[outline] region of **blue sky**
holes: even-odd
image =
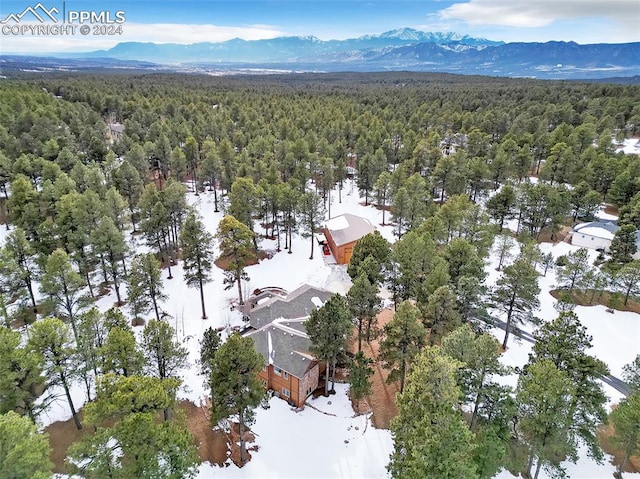
[[[324,40],[351,38],[366,34],[374,34],[402,27],[411,27],[427,31],[450,31],[502,41],[528,41],[572,40],[581,43],[615,43],[640,41],[640,0],[386,0],[327,0],[192,0],[180,1],[65,0],[65,11],[124,11],[127,16],[120,35],[79,35],[36,36],[28,34],[1,34],[0,51],[17,53],[67,51],[86,51],[110,47],[121,41],[141,41],[187,43],[207,41],[222,41],[237,37],[249,40],[286,35],[314,35]],[[12,13],[19,14],[27,7],[36,5],[38,0],[1,0],[0,20]],[[62,11],[63,0],[40,0],[45,9],[55,7]]]

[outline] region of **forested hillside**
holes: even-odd
[[[244,306],[250,266],[268,257],[260,243],[274,241],[274,254],[287,255],[301,236],[308,247],[298,261],[314,259],[314,236],[353,183],[366,206],[379,209],[392,242],[374,234],[357,245],[347,272],[353,289],[334,304],[354,326],[358,345],[381,337],[379,363],[399,386],[399,415],[390,425],[397,445],[388,468],[392,477],[423,477],[434,472],[405,452],[440,457],[442,477],[493,477],[503,466],[537,475],[541,468],[558,472],[561,460],[576,458],[579,443],[595,458],[603,456],[594,431],[606,419],[606,398],[598,380],[610,372],[602,360],[589,355],[590,339],[571,310],[577,301],[597,302],[610,293],[613,310],[639,299],[640,262],[634,258],[640,218],[640,157],[622,152],[618,144],[640,136],[640,86],[401,73],[218,77],[190,75],[52,75],[0,81],[0,222],[6,230],[0,252],[0,409],[0,430],[23,428],[22,440],[39,455],[24,459],[30,477],[45,477],[51,469],[41,437],[33,428],[57,395],[65,399],[77,427],[94,430],[71,447],[68,469],[93,477],[195,477],[198,460],[190,434],[175,404],[185,368],[197,369],[212,384],[214,422],[234,415],[249,426],[261,398],[254,374],[263,366],[242,337],[221,338],[210,328],[196,347],[201,364],[192,364],[194,343],[187,347],[176,339],[170,310],[163,310],[175,267],[193,293],[203,320],[224,314],[208,305],[204,289],[221,267],[225,277],[213,287],[233,291],[233,308]],[[562,238],[575,223],[596,220],[604,202],[620,217],[611,249],[593,269],[585,248],[558,258],[541,252],[537,242]],[[489,379],[514,373],[497,361],[521,325],[546,324],[535,333],[536,345],[514,389]],[[558,317],[534,317],[540,302],[539,278],[555,266],[558,280]],[[367,396],[368,364],[362,355],[340,360],[353,371],[353,400]],[[229,372],[241,361],[253,379],[246,397],[233,393]],[[619,414],[637,414],[637,365],[624,377],[631,382]],[[376,328],[380,290],[386,290],[396,315],[384,328]],[[493,314],[506,322],[502,347],[486,335],[478,335]],[[501,277],[488,286],[486,266],[492,251]],[[342,350],[329,354],[316,344],[318,354],[335,367]],[[213,195],[213,208],[195,207],[197,195]],[[634,441],[633,432],[617,426],[620,444]],[[82,386],[83,417],[70,390]],[[95,307],[103,296],[114,293],[113,308]],[[428,451],[416,445],[427,435],[434,438]],[[223,212],[212,231],[206,217]],[[231,395],[238,404],[223,403]]]

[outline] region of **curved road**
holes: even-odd
[[[622,380],[611,375],[601,377],[601,380],[608,385],[612,387],[627,397],[629,393],[628,385]],[[521,330],[516,327],[512,327],[510,333],[533,344],[535,340],[531,333]],[[494,317],[484,317],[486,318],[481,318],[484,322],[491,325],[505,330],[506,326],[506,322]]]

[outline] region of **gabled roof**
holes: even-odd
[[[303,285],[290,293],[285,297],[274,297],[265,302],[258,305],[248,313],[250,320],[250,325],[255,329],[259,329],[275,320],[282,319],[288,320],[295,319],[306,319],[314,309],[317,309],[333,295],[328,291],[308,285]]]
[[[368,219],[347,213],[333,218],[325,222],[325,226],[337,246],[344,245],[356,241],[369,233],[375,232],[375,227]]]
[[[307,370],[317,362],[309,352],[311,342],[304,331],[304,320],[288,321],[277,320],[246,336],[254,340],[256,351],[263,355],[266,364],[277,367],[300,379],[304,376]]]
[[[573,232],[609,240],[612,240],[615,234],[620,228],[613,220],[601,220],[593,222],[578,224],[573,228]],[[640,228],[636,233],[636,243],[640,251]]]
[[[572,230],[576,232],[605,239],[612,239],[619,227],[614,221],[599,220],[599,221],[585,223],[577,225]]]

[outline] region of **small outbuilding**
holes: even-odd
[[[336,217],[327,221],[324,228],[324,234],[329,247],[338,264],[348,264],[350,260],[355,245],[359,239],[366,235],[375,231],[375,227],[368,219],[347,213]]]
[[[583,223],[575,226],[572,231],[571,244],[576,246],[605,251],[610,252],[611,243],[615,235],[619,228],[615,221],[600,220],[595,222]],[[634,259],[640,259],[640,231],[637,232],[636,243],[638,247],[638,252],[634,255]]]
[[[574,226],[571,243],[576,246],[594,249],[602,249],[608,252],[615,233],[619,228],[614,221],[598,221],[594,222],[584,223]]]

